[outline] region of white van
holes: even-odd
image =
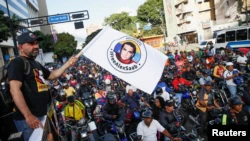
[[[201,41],[200,46],[199,44],[199,49],[201,49],[205,48],[210,41],[214,42],[212,43],[215,44],[215,39],[209,39],[207,40]]]

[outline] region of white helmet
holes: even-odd
[[[89,78],[93,78],[94,77],[90,74],[89,73]]]
[[[79,74],[82,74],[83,73],[80,69],[79,72]]]
[[[109,79],[106,79],[105,82],[105,84],[109,85],[111,82]]]

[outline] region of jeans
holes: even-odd
[[[176,93],[175,96],[178,97],[178,101],[177,106],[180,107],[181,106],[182,94],[183,93]]]
[[[23,120],[14,120],[16,127],[18,131],[18,132],[22,132],[23,133],[24,141],[28,141],[34,130],[35,129],[30,128],[25,119]],[[41,121],[43,118],[44,117],[36,117]]]
[[[200,120],[200,124],[201,126],[199,130],[199,135],[203,135],[204,133],[204,129],[206,129],[207,117],[207,112],[204,112],[200,110],[198,110],[199,114],[200,118],[199,116]]]
[[[237,86],[229,85],[227,85],[227,87],[231,95],[231,97],[232,97],[236,96],[237,90]]]
[[[96,83],[98,88],[100,87],[100,80],[98,79],[96,79]]]

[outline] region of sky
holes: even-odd
[[[130,16],[135,16],[137,12],[138,7],[143,4],[146,0],[46,0],[48,12],[49,15],[79,11],[88,10],[90,19],[83,21],[84,25],[85,28],[75,30],[74,24],[73,22],[57,24],[54,25],[56,30],[57,30],[57,33],[67,32],[75,36],[75,38],[78,42],[78,49],[84,41],[87,35],[86,32],[86,27],[87,27],[92,24],[96,24],[102,26],[105,17],[109,17],[111,14],[115,13],[119,13],[124,11],[129,12]]]

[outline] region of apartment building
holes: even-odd
[[[168,41],[176,43],[181,46],[186,46],[187,48],[192,47],[198,47],[199,42],[203,40],[211,39],[215,36],[217,31],[227,28],[238,26],[240,21],[245,21],[245,17],[246,17],[244,13],[240,12],[239,5],[243,5],[247,3],[245,2],[250,0],[164,0],[164,6],[166,23],[168,35]],[[250,1],[249,4],[250,7]]]

